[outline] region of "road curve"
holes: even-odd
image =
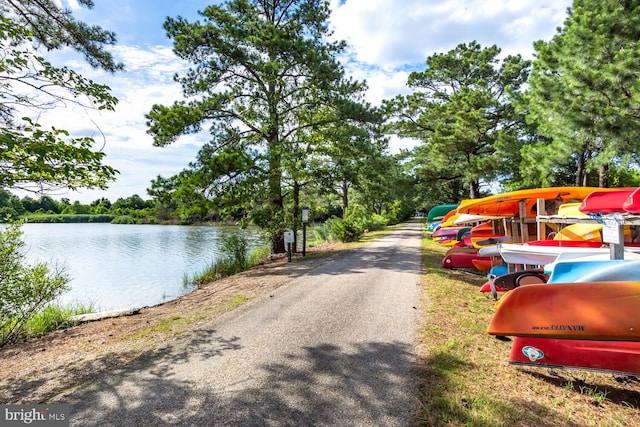
[[[146,355],[123,368],[104,374],[54,399],[50,402],[71,404],[71,425],[92,426],[339,426],[408,426],[416,389],[412,368],[415,358],[414,347],[418,322],[421,224],[412,222],[384,237],[361,248],[328,259],[317,267],[280,288],[272,295],[254,300],[167,343],[162,349]]]

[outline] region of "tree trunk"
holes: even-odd
[[[293,188],[293,215],[294,233],[294,237],[293,252],[296,253],[298,245],[297,242],[297,235],[298,227],[300,223],[300,193],[301,185],[296,181],[294,181]]]
[[[578,186],[584,186],[584,182],[586,179],[585,173],[584,171],[586,159],[585,161],[585,153],[581,153],[577,156],[578,160],[576,172],[576,176],[575,185]]]
[[[348,196],[348,191],[349,185],[348,183],[345,179],[342,183],[342,192],[343,212],[343,218],[349,205]]]
[[[272,133],[269,138],[269,180],[268,184],[269,192],[269,200],[271,215],[269,230],[273,233],[271,240],[271,250],[273,254],[284,253],[286,252],[283,234],[284,230],[282,222],[284,208],[284,204],[281,185],[282,175],[281,156],[279,152],[277,133]]]
[[[608,177],[609,165],[607,164],[603,164],[605,165],[602,165],[599,171],[599,187],[605,188],[609,186]]]
[[[470,193],[470,198],[472,199],[479,198],[480,196],[480,186],[478,181],[473,179],[469,181]]]

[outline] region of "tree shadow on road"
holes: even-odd
[[[186,341],[178,351],[165,349],[146,356],[120,371],[104,375],[70,395],[56,400],[71,404],[71,425],[120,426],[124,425],[149,426],[179,425],[184,426],[244,426],[371,425],[400,426],[411,425],[410,416],[417,390],[412,375],[415,356],[406,345],[398,343],[359,343],[345,349],[326,344],[303,348],[299,354],[288,354],[277,363],[263,365],[256,371],[227,379],[223,390],[198,379],[198,371],[189,380],[174,374],[179,365],[197,365],[205,359],[219,357],[240,348],[240,340],[236,338],[226,339],[210,331],[209,336],[198,338],[202,342]],[[216,376],[216,372],[201,372],[202,377]],[[224,363],[234,363],[232,352],[227,359]]]

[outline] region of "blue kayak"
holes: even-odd
[[[556,262],[547,283],[564,283],[587,282],[618,281],[640,281],[640,260],[595,260],[585,261],[576,260],[574,261]]]

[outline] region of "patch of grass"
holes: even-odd
[[[186,326],[192,322],[189,318],[178,315],[174,315],[166,318],[162,318],[156,325],[146,329],[137,335],[137,338],[143,338],[158,333],[172,335],[178,335],[184,331]]]
[[[224,300],[223,303],[224,304],[230,308],[235,308],[244,304],[251,299],[247,295],[238,294]]]
[[[421,333],[421,352],[418,365],[420,379],[419,406],[416,417],[417,424],[423,426],[607,426],[640,425],[640,380],[629,380],[625,385],[609,374],[575,370],[557,370],[553,373],[543,368],[517,368],[508,364],[511,343],[486,334],[486,330],[494,311],[494,302],[490,294],[479,294],[479,288],[486,280],[485,276],[441,268],[441,262],[447,249],[427,238],[423,242],[424,273],[422,277],[424,317],[425,321]]]
[[[54,303],[46,306],[43,310],[39,312],[26,322],[22,332],[23,338],[31,338],[45,335],[53,331],[61,329],[65,329],[75,325],[76,323],[71,321],[71,317],[75,315],[90,313],[95,311],[93,305],[80,304],[64,305],[58,303]]]

